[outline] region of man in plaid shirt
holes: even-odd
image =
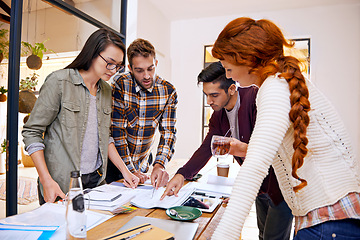
[[[116,76],[112,85],[113,97],[113,101],[112,124],[111,129],[116,148],[129,170],[139,177],[141,183],[144,183],[148,177],[145,173],[149,170],[149,166],[152,162],[151,147],[154,140],[155,131],[158,126],[161,135],[151,175],[151,182],[153,186],[157,188],[166,185],[169,179],[169,175],[165,170],[166,163],[170,161],[174,151],[174,146],[176,138],[176,127],[175,129],[176,117],[177,94],[173,85],[158,76],[156,72],[157,61],[154,47],[151,43],[143,39],[137,39],[128,46],[127,54],[130,72],[121,74]],[[113,164],[108,164],[106,180],[108,183],[122,178],[121,174]]]

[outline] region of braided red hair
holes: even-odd
[[[299,67],[300,63],[296,58],[283,55],[283,46],[291,47],[295,44],[287,41],[284,37],[281,31],[273,22],[264,19],[256,21],[250,18],[239,18],[230,22],[219,35],[213,47],[212,52],[213,56],[221,60],[226,60],[235,65],[243,65],[251,68],[250,73],[257,74],[262,84],[266,78],[279,72],[281,77],[287,80],[289,85],[291,108],[289,116],[294,128],[294,144],[293,142],[294,153],[292,159],[292,176],[302,182],[293,188],[295,192],[301,189],[307,185],[307,181],[297,176],[297,171],[303,164],[304,159],[308,151],[307,147],[308,141],[306,134],[306,130],[309,123],[308,111],[310,110],[310,103],[308,99],[309,95],[304,76],[302,75]]]

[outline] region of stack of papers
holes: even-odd
[[[113,212],[118,208],[123,205],[129,202],[135,196],[137,192],[136,190],[124,187],[124,188],[117,186],[113,185],[105,184],[92,189],[86,190],[86,194],[84,195],[85,201],[85,206],[90,209],[103,210]]]

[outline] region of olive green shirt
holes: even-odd
[[[24,126],[22,133],[26,149],[31,143],[42,143],[45,145],[44,152],[46,165],[52,177],[59,185],[63,192],[68,192],[70,180],[70,172],[74,170],[80,170],[80,163],[82,146],[87,124],[90,99],[89,91],[85,85],[84,81],[79,73],[77,69],[63,69],[51,73],[46,79],[40,90],[39,96],[32,111],[29,119]],[[103,163],[99,170],[103,174],[98,184],[104,180],[108,157],[108,146],[109,142],[112,104],[111,87],[104,81],[100,79],[98,82],[98,91],[96,95],[96,100],[99,140],[99,149]]]

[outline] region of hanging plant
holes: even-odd
[[[6,139],[3,139],[2,143],[1,141],[0,150],[0,155],[2,153],[6,153],[7,142]]]
[[[5,102],[7,98],[7,96],[5,94],[8,90],[3,87],[5,86],[1,86],[0,89],[0,102]]]
[[[39,75],[34,72],[33,74],[29,76],[24,79],[21,79],[19,87],[19,90],[31,90],[35,91],[36,87],[36,86],[38,83],[38,79]]]
[[[31,44],[27,42],[22,41],[22,45],[25,49],[24,53],[31,53],[31,55],[27,57],[26,62],[27,65],[30,69],[37,70],[41,68],[42,64],[43,53],[48,51],[44,44],[47,40],[44,41],[40,43],[35,43],[34,46]]]
[[[34,91],[37,84],[39,75],[34,72],[33,74],[29,76],[24,79],[21,79],[19,87],[20,92],[19,93],[19,112],[29,114],[32,110],[34,106],[37,99],[33,91]]]

